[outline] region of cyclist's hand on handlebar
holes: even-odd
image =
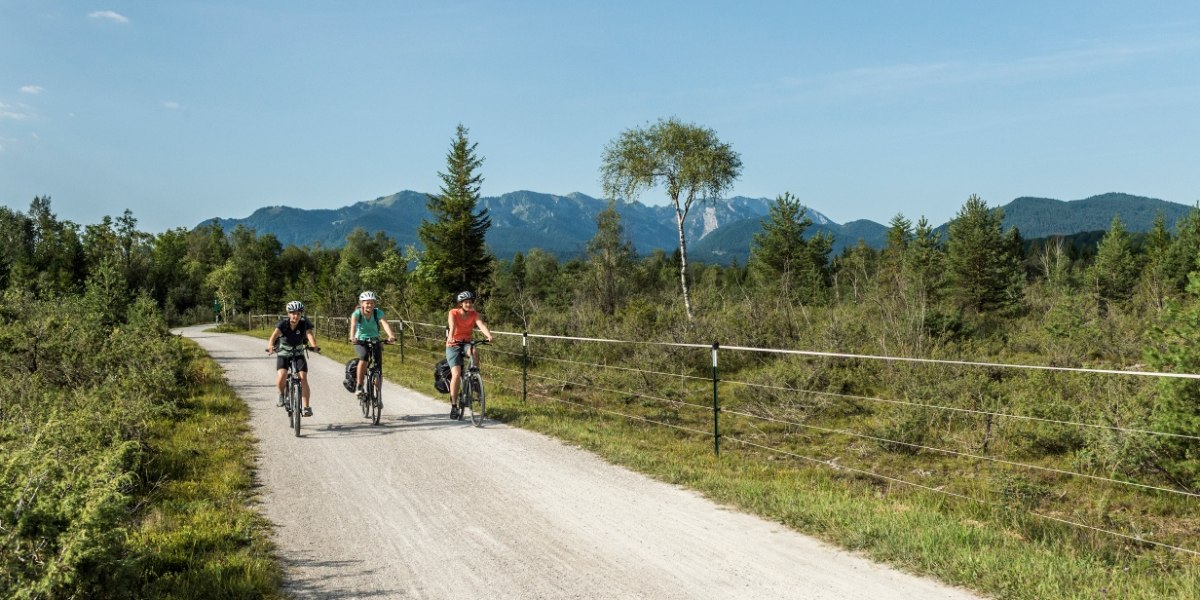
[[[394,344],[395,342],[395,338],[393,337],[389,337],[386,343],[389,344]]]
[[[274,352],[274,348],[271,347],[267,347],[265,351],[268,355]]]
[[[318,346],[310,346],[309,349],[315,352],[320,353],[322,349]]]

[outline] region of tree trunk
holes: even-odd
[[[690,293],[687,280],[687,262],[686,243],[684,229],[684,222],[685,214],[677,208],[677,223],[681,255],[680,273],[682,293],[687,316],[689,323],[693,321],[693,314],[690,299]]]

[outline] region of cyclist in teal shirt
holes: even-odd
[[[393,343],[395,338],[390,326],[384,319],[384,312],[376,307],[378,299],[373,291],[363,291],[359,297],[359,307],[355,310],[350,319],[349,334],[350,342],[363,341],[378,341],[380,337],[380,329],[387,333],[387,343]],[[354,348],[359,360],[356,375],[356,393],[359,398],[364,397],[363,380],[367,365],[367,350],[365,346],[356,344]],[[381,346],[376,346],[374,359],[377,364],[381,364],[382,358]]]

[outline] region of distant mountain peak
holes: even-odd
[[[262,207],[243,219],[215,219],[228,231],[239,224],[275,236],[284,244],[341,247],[354,228],[385,232],[401,246],[421,245],[416,232],[422,220],[430,220],[426,193],[407,190],[335,209],[302,209],[283,206]],[[521,189],[498,196],[481,198],[479,207],[487,209],[493,222],[488,234],[488,244],[502,260],[537,247],[563,258],[581,255],[596,231],[596,217],[610,202],[575,191],[562,196]],[[1005,227],[1017,227],[1025,239],[1109,229],[1113,216],[1119,216],[1131,232],[1148,231],[1160,211],[1171,226],[1190,211],[1191,207],[1156,199],[1115,192],[1072,201],[1023,196],[1003,206]],[[715,203],[701,204],[686,221],[689,257],[700,262],[747,263],[754,234],[760,232],[763,219],[768,217],[774,199],[737,196]],[[635,201],[615,203],[625,233],[639,253],[646,254],[658,248],[672,253],[679,245],[673,205],[650,205]],[[839,225],[805,204],[807,216],[814,222],[808,233],[826,232],[834,237],[834,254],[861,241],[872,247],[883,247],[888,227],[863,219]]]

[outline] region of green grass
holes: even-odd
[[[758,450],[726,441],[718,458],[714,453],[711,437],[645,423],[534,395],[522,403],[519,376],[495,370],[488,373],[488,416],[511,425],[547,434],[593,452],[613,463],[698,491],[715,502],[748,512],[904,570],[1001,598],[1062,598],[1183,599],[1200,598],[1200,560],[1188,555],[1144,546],[1070,527],[1001,505],[977,503]],[[433,395],[432,364],[440,356],[436,349],[414,348],[410,339],[405,346],[406,361],[401,364],[398,348],[385,351],[385,373],[388,381]],[[324,355],[344,362],[354,355],[350,345],[334,342],[323,347]],[[606,409],[638,415],[640,406],[609,404]],[[585,403],[600,402],[576,390],[569,391]],[[943,457],[922,457],[925,461],[952,464]],[[664,412],[658,418],[670,422],[672,415]]]
[[[146,443],[152,456],[144,476],[152,485],[128,545],[135,550],[143,584],[140,597],[194,599],[229,598],[281,598],[282,572],[269,539],[269,523],[254,510],[253,470],[254,442],[248,429],[248,407],[226,384],[219,366],[187,340],[192,380],[197,382],[190,396],[180,403],[180,414],[151,422]]]

